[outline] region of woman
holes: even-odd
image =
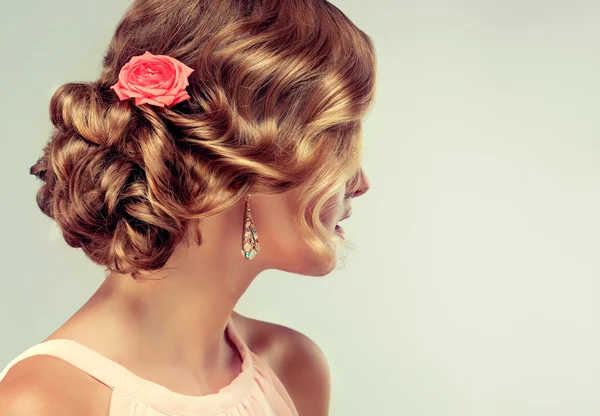
[[[0,415],[288,415],[317,416],[329,414],[329,371],[321,350],[306,336],[286,327],[243,317],[232,309],[259,272],[272,268],[316,277],[329,273],[336,265],[336,247],[345,240],[338,222],[350,215],[351,200],[367,191],[370,183],[361,168],[362,120],[374,99],[375,57],[372,40],[335,7],[324,0],[220,0],[135,0],[119,24],[104,57],[102,73],[96,82],[63,84],[51,99],[50,116],[55,128],[41,158],[30,171],[43,181],[36,199],[41,210],[56,221],[69,245],[80,248],[109,273],[100,288],[69,320],[39,344],[32,346],[9,363],[0,375]]]

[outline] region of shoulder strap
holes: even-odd
[[[0,373],[0,381],[3,379],[10,369],[18,362],[32,356],[39,355],[50,355],[61,359],[83,371],[104,384],[114,389],[123,381],[130,380],[132,375],[126,368],[95,351],[75,341],[68,339],[52,339],[35,345],[27,349],[12,360]]]

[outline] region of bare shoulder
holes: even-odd
[[[298,331],[285,326],[249,318],[234,312],[233,317],[241,335],[246,341],[251,350],[264,359],[273,370],[290,395],[300,415],[323,416],[328,415],[330,396],[330,369],[325,355],[321,349],[312,339]]]
[[[27,416],[31,415],[60,416],[80,415],[84,414],[93,416],[102,414],[107,416],[110,397],[110,392],[109,388],[96,382],[95,386],[89,377],[79,370],[58,358],[45,355],[37,355],[22,360],[15,364],[0,383],[0,416]]]

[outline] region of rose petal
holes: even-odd
[[[129,76],[130,64],[125,64],[125,65],[122,69],[119,74],[119,83],[120,81],[123,86],[126,86],[128,82],[129,78]]]
[[[173,74],[170,74],[169,76],[160,82],[157,86],[157,87],[162,88],[169,90],[172,90],[174,85],[174,78],[175,78]]]
[[[181,95],[174,100],[171,105],[174,105],[180,102],[187,100],[191,98],[189,95],[189,94],[186,93]]]
[[[154,97],[155,100],[160,102],[167,106],[168,106],[172,105],[173,101],[174,101],[175,97],[171,95],[162,95],[164,96],[160,96]]]
[[[151,98],[147,97],[142,97],[144,98],[136,98],[136,105],[139,105],[147,103],[153,105],[164,107],[164,104]]]

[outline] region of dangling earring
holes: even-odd
[[[246,259],[251,260],[259,253],[259,248],[257,231],[255,227],[249,201],[251,194],[249,194],[245,199],[243,230],[242,249],[242,253]]]

